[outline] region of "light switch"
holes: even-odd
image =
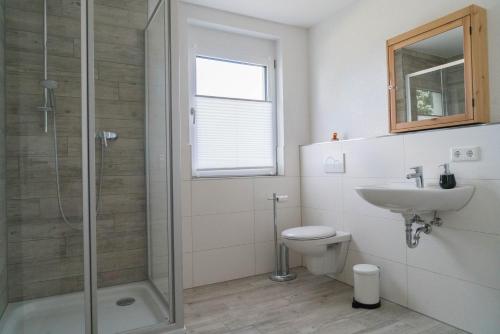
[[[323,163],[324,167],[324,172],[327,173],[345,173],[345,155],[344,153],[340,153],[335,155],[330,155],[325,158]]]

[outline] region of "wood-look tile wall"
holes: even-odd
[[[5,180],[5,56],[5,23],[4,16],[5,2],[4,0],[0,0],[0,316],[2,315],[7,303],[7,269],[6,265],[7,261],[7,241],[6,218]]]
[[[43,74],[42,41],[42,2],[29,0],[6,0],[7,136],[8,281],[10,302],[82,290],[83,276],[83,251],[81,231],[70,228],[60,219],[56,193],[52,133],[44,134],[41,129],[42,114],[36,110],[42,101],[42,91],[39,83]],[[95,0],[96,109],[96,128],[119,132],[119,140],[111,144],[106,154],[101,210],[98,219],[98,256],[99,286],[107,286],[146,279],[146,241],[144,157],[144,45],[143,30],[146,24],[147,0]],[[82,214],[80,72],[80,2],[76,0],[48,0],[49,8],[48,28],[49,66],[49,78],[58,80],[57,99],[57,123],[63,203],[66,214],[72,222],[80,222]],[[98,158],[100,153],[98,144],[95,152]]]

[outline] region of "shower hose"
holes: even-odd
[[[53,126],[53,142],[54,160],[56,179],[56,188],[58,204],[59,213],[64,222],[71,228],[75,230],[82,230],[81,222],[79,222],[77,226],[75,223],[71,223],[67,217],[64,211],[62,200],[60,176],[59,162],[58,145],[57,131],[56,118],[56,102],[54,90],[49,88],[48,93],[49,104],[52,111]],[[100,139],[101,146],[101,150],[99,174],[99,181],[97,199],[97,209],[96,207],[97,214],[100,212],[102,195],[103,176],[105,155],[105,145],[104,140]]]

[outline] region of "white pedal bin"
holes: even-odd
[[[369,264],[358,264],[353,266],[354,278],[354,296],[352,306],[354,308],[361,308],[372,309],[380,307],[381,303],[380,300],[380,270],[377,266]]]

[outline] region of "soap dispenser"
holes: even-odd
[[[452,189],[456,187],[456,183],[455,176],[450,171],[450,167],[448,163],[446,163],[442,165],[439,165],[444,168],[444,173],[440,175],[440,180],[439,184],[442,189]]]

